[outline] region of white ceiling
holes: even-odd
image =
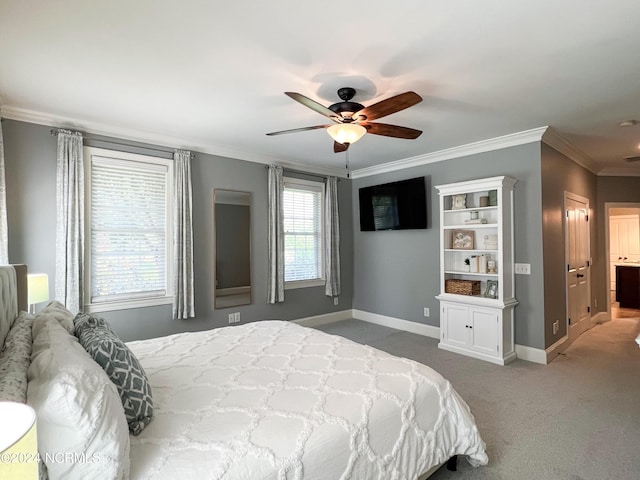
[[[358,89],[354,100],[366,105],[412,89],[423,97],[422,103],[380,121],[424,130],[417,141],[367,135],[349,149],[351,167],[356,170],[439,152],[549,125],[568,144],[568,148],[599,174],[640,174],[640,163],[624,162],[623,157],[640,155],[640,125],[620,129],[619,121],[640,118],[640,57],[637,46],[640,0],[476,1],[379,0],[323,1],[116,0],[102,1],[68,0],[0,0],[0,102],[3,117],[67,127],[262,162],[278,161],[319,169],[344,168],[345,154],[333,154],[331,139],[322,129],[268,138],[267,132],[327,123],[326,118],[283,95],[285,91],[299,92],[327,106],[339,100],[335,91],[344,85]]]

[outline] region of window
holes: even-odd
[[[173,161],[147,156],[86,147],[85,152],[86,165],[85,174],[86,187],[85,256],[85,297],[89,304],[87,310],[93,312],[172,303],[170,282],[172,231],[172,183]]]
[[[320,285],[324,284],[323,212],[324,184],[291,178],[284,178],[283,205],[285,245],[285,288],[294,288]]]

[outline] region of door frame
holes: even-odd
[[[565,265],[569,265],[569,234],[567,218],[568,200],[573,200],[585,204],[587,212],[587,233],[586,237],[587,249],[588,268],[586,269],[588,298],[589,306],[591,306],[593,296],[591,290],[591,268],[593,264],[591,253],[591,235],[592,215],[590,199],[581,195],[568,191],[564,191],[563,208],[564,206],[563,217],[564,243],[565,255]],[[583,333],[592,327],[592,321],[593,315],[589,311],[586,328],[573,339],[571,339],[569,321],[570,309],[569,300],[569,271],[565,269],[565,295],[566,299],[565,312],[565,319],[567,339],[566,348],[577,338]]]
[[[640,202],[604,202],[605,230],[605,259],[606,263],[605,267],[606,277],[606,290],[607,320],[612,320],[611,300],[610,289],[611,281],[610,268],[611,270],[610,259],[610,210],[620,208],[629,208],[640,209]]]

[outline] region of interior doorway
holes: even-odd
[[[608,263],[606,268],[609,290],[607,310],[611,319],[622,318],[635,318],[640,317],[640,309],[621,308],[616,300],[616,265],[637,265],[640,260],[640,203],[605,203],[606,225],[605,237],[607,253],[606,258]]]
[[[591,302],[590,287],[590,240],[589,217],[589,200],[585,197],[565,191],[565,255],[567,270],[566,282],[567,286],[567,328],[569,340],[569,344],[585,331],[591,327],[591,319],[590,306]]]

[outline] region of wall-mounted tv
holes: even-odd
[[[427,229],[427,210],[425,180],[424,176],[411,179],[361,188],[359,190],[360,226],[361,231],[420,229]]]

